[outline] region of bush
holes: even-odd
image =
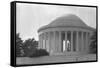
[[[50,54],[44,49],[38,49],[36,50],[35,51],[32,55],[28,56],[30,57],[39,57],[44,56],[48,56]]]
[[[93,32],[95,33],[90,37],[91,41],[90,48],[90,53],[96,54],[97,52],[97,32]]]

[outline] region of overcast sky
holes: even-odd
[[[80,17],[87,25],[92,27],[95,28],[96,26],[96,8],[84,7],[80,7],[66,6],[50,5],[33,4],[22,3],[17,3],[17,25],[15,26],[17,26],[16,30],[17,28],[17,33],[20,33],[20,37],[24,40],[28,38],[32,38],[33,36],[37,41],[38,39],[38,35],[37,30],[41,27],[48,24],[58,17],[61,16],[62,16],[66,14],[70,14],[68,13],[73,14],[74,14]]]

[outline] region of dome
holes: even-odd
[[[54,27],[52,28],[57,27],[79,27],[88,28],[90,27],[86,25],[78,16],[72,14],[69,14],[59,17],[54,20],[49,24],[40,28],[38,31],[39,33],[39,31],[47,28],[51,28]]]

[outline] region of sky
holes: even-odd
[[[17,3],[17,8],[16,12],[17,10],[16,14],[17,13],[16,17],[17,15],[16,19],[17,17],[16,22],[16,29],[17,33],[20,33],[20,38],[21,36],[22,40],[25,40],[29,38],[35,38],[35,40],[38,40],[38,32],[37,32],[39,28],[50,23],[58,17],[69,14],[74,14],[81,18],[84,22],[86,24],[89,26],[94,27],[92,28],[96,28],[96,8],[90,7],[82,7],[70,6],[66,6],[52,5],[36,4],[21,3]]]

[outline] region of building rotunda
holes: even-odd
[[[44,49],[46,49],[50,54],[51,55],[68,55],[77,54],[75,55],[80,54],[88,54],[89,51],[90,37],[95,30],[95,29],[90,27],[83,22],[78,16],[72,14],[68,14],[57,18],[54,20],[49,24],[40,28],[38,31],[39,35],[39,48]]]

